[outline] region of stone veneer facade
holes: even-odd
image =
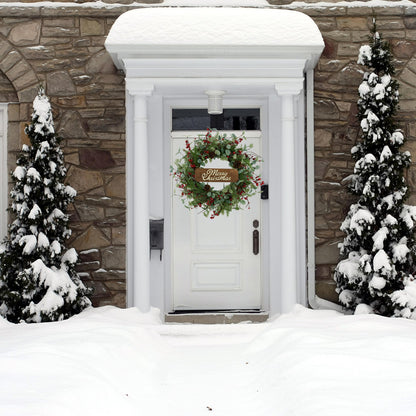
[[[116,18],[133,6],[120,5],[127,0],[99,8],[73,3],[55,8],[29,3],[24,7],[9,6],[4,1],[0,7],[0,102],[9,103],[8,145],[9,153],[8,159],[9,169],[13,168],[17,153],[25,141],[24,126],[30,119],[32,101],[40,84],[45,85],[52,104],[57,130],[64,140],[62,145],[68,169],[68,181],[79,193],[70,211],[73,235],[69,244],[77,249],[80,255],[79,271],[86,283],[95,288],[94,301],[95,306],[109,304],[124,307],[126,302],[125,261],[126,246],[125,235],[125,94],[123,74],[117,71],[104,47],[105,38]],[[401,85],[401,109],[399,113],[402,128],[408,140],[406,147],[411,152],[416,163],[416,7],[395,5],[383,8],[336,6],[326,7],[310,2],[303,7],[292,7],[285,1],[269,1],[276,7],[289,8],[306,13],[314,19],[324,38],[326,47],[315,71],[315,146],[316,226],[316,289],[318,296],[336,301],[332,272],[338,260],[337,244],[344,237],[339,228],[352,200],[341,180],[352,172],[354,166],[349,152],[359,133],[356,117],[357,88],[362,78],[362,69],[355,63],[360,45],[367,42],[373,14],[377,17],[377,24],[385,39],[390,40],[397,65],[397,78]],[[416,164],[408,171],[408,182],[411,190],[410,203],[416,204]],[[160,3],[149,1],[141,3]]]

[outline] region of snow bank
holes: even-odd
[[[277,319],[270,328],[255,340],[248,349],[247,362],[262,379],[252,390],[259,389],[259,395],[266,399],[264,415],[272,415],[369,416],[414,415],[416,376],[416,360],[412,351],[412,346],[416,341],[416,322],[400,319],[385,318],[375,315],[344,316],[336,312],[307,310],[298,306],[293,313]]]
[[[386,318],[374,315],[347,316],[331,311],[312,311],[299,306],[291,313],[261,324],[217,325],[161,325],[157,309],[143,315],[134,308],[123,310],[112,307],[90,308],[79,315],[62,322],[14,325],[0,319],[0,414],[10,416],[25,415],[60,416],[79,415],[99,416],[114,415],[200,416],[210,414],[222,416],[308,416],[312,415],[329,416],[390,416],[395,414],[415,416],[416,357],[413,350],[416,340],[416,321]]]
[[[146,386],[152,379],[152,370],[157,362],[157,357],[163,353],[163,346],[158,337],[146,328],[160,322],[155,311],[148,315],[142,315],[133,309],[120,311],[112,307],[104,307],[97,310],[91,308],[78,316],[60,323],[5,325],[0,319],[0,414],[6,416],[29,415],[33,416],[114,415],[137,415],[138,398],[146,391]]]

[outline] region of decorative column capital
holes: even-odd
[[[127,78],[126,81],[126,89],[130,95],[135,96],[151,96],[154,90],[154,85],[150,84],[144,84],[141,80],[137,79],[131,79]]]
[[[275,88],[277,95],[282,96],[292,95],[293,96],[299,95],[304,87],[304,77],[300,78],[283,78],[278,80],[275,84]]]

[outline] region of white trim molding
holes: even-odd
[[[279,96],[298,96],[303,89],[304,85],[304,76],[300,77],[286,78],[281,78],[276,82],[275,87],[276,91]]]

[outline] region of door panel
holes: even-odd
[[[172,281],[174,310],[220,310],[243,309],[261,309],[261,247],[258,255],[253,254],[253,221],[257,219],[261,225],[260,194],[256,195],[250,199],[250,208],[231,212],[229,216],[221,216],[211,219],[206,217],[197,209],[189,210],[184,207],[174,182],[172,180]],[[172,139],[172,166],[179,150],[185,146],[185,139],[191,140],[196,135],[182,136],[175,135]],[[261,146],[261,132],[255,131],[245,135],[248,143],[254,143],[253,151],[260,154]]]
[[[235,290],[241,290],[240,269],[239,261],[235,263],[193,263],[191,291],[206,291]]]
[[[201,214],[191,216],[192,242],[192,252],[226,250],[236,252],[241,250],[241,215],[219,216],[212,220],[206,221],[206,218]],[[227,233],[222,232],[227,228]],[[221,239],[217,238],[221,234]]]

